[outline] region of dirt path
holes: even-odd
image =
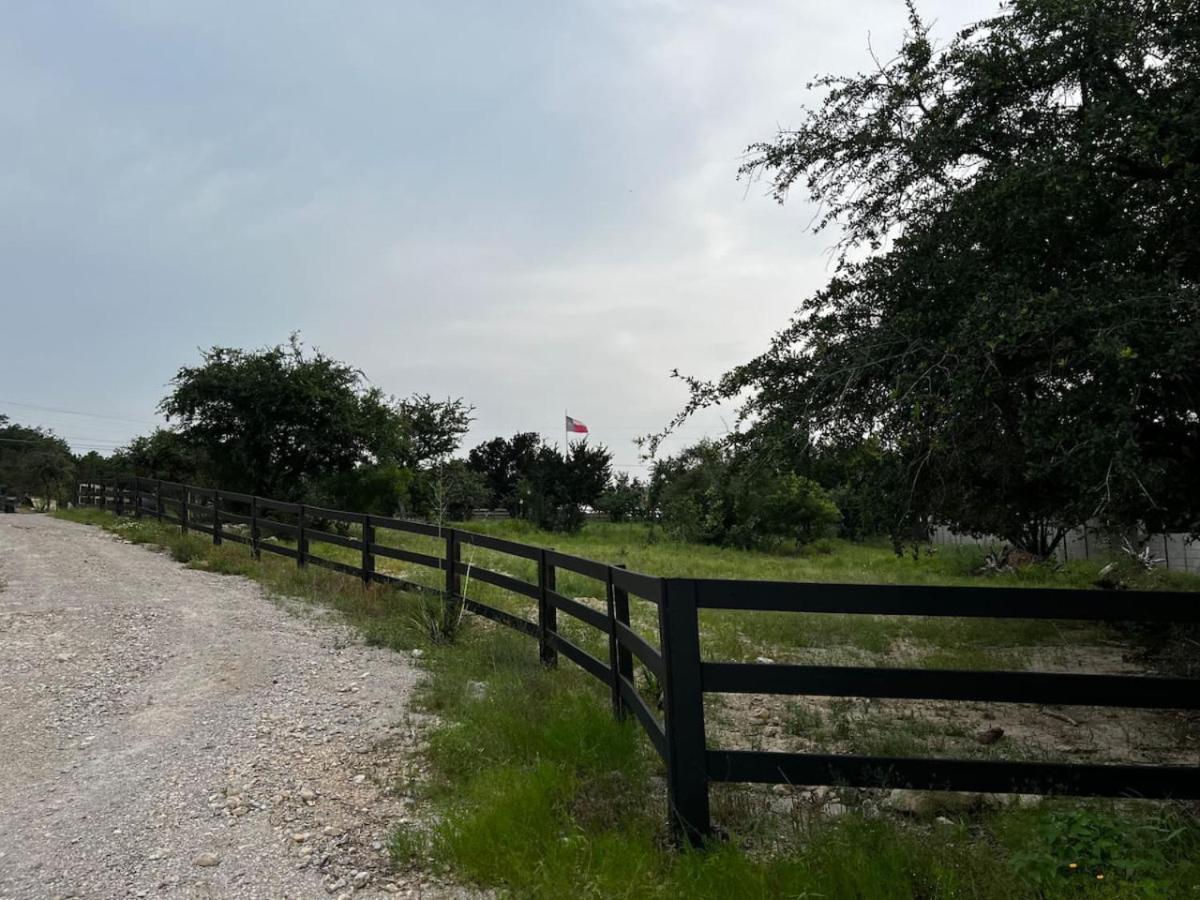
[[[0,898],[215,897],[261,898],[458,896],[457,892],[418,876],[397,881],[387,873],[386,844],[389,828],[405,815],[406,801],[389,778],[413,763],[408,752],[416,738],[405,705],[417,673],[404,655],[363,646],[346,627],[308,607],[290,611],[267,599],[252,581],[186,569],[162,554],[126,544],[99,530],[37,515],[0,515]]]

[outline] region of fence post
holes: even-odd
[[[189,511],[188,507],[189,495],[188,485],[184,484],[180,484],[180,498],[179,503],[181,531],[185,534],[188,532]]]
[[[372,582],[375,569],[374,558],[371,547],[375,539],[375,532],[370,515],[364,515],[362,526],[362,557],[361,562],[363,586],[369,586]]]
[[[457,533],[454,529],[447,529],[446,533],[445,564],[445,591],[443,599],[443,614],[445,623],[453,621],[458,614],[457,599],[461,593],[461,582],[457,568],[461,554],[461,548]]]
[[[538,578],[539,586],[538,609],[538,625],[539,657],[543,665],[551,669],[557,666],[558,652],[551,642],[550,635],[557,633],[557,608],[549,602],[548,592],[556,590],[556,568],[547,561],[547,550],[543,549],[539,551],[539,567]]]
[[[298,509],[297,558],[297,563],[298,567],[303,568],[307,565],[308,547],[308,541],[305,523],[305,508],[304,504],[298,504]]]
[[[119,477],[114,480],[114,489],[115,511],[118,516],[123,516],[125,511],[124,494],[121,478]]]
[[[158,521],[162,522],[164,511],[164,506],[162,494],[162,482],[160,478],[156,481],[154,494],[155,500],[156,517]]]
[[[670,824],[677,840],[699,846],[711,831],[710,819],[699,633],[695,580],[672,578],[663,580],[662,601],[660,605],[660,631],[665,670],[663,693],[668,796]]]
[[[218,489],[212,489],[212,536],[214,545],[222,545],[222,539],[220,515],[220,495]]]
[[[621,644],[617,637],[617,622],[629,627],[629,600],[627,591],[616,587],[613,581],[612,572],[614,568],[625,569],[625,563],[609,568],[607,580],[607,602],[610,627],[609,646],[609,662],[611,674],[611,690],[614,715],[620,721],[624,720],[628,712],[621,694],[621,678],[633,683],[633,665],[631,652]]]
[[[252,553],[255,559],[261,560],[260,536],[258,522],[258,500],[257,496],[252,496],[250,504],[251,532],[251,545]]]
[[[136,520],[142,518],[142,510],[141,505],[142,501],[141,492],[140,477],[135,475],[133,479],[133,515]]]
[[[457,533],[454,529],[447,529],[445,533],[446,546],[445,551],[445,592],[447,600],[460,595],[461,584],[457,568],[461,553]]]

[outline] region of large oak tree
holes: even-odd
[[[915,12],[898,54],[865,73],[819,79],[824,101],[801,115],[798,126],[752,147],[742,175],[766,178],[780,203],[797,187],[820,205],[815,227],[840,230],[835,272],[827,286],[806,302],[765,353],[713,383],[694,382],[690,410],[707,403],[750,394],[743,412],[752,431],[826,447],[849,447],[868,439],[902,459],[902,511],[909,520],[935,518],[968,531],[996,533],[1037,554],[1050,554],[1066,529],[1096,516],[1122,527],[1197,528],[1200,512],[1200,8],[1193,0],[1016,0],[939,48]]]
[[[417,471],[445,460],[457,447],[470,422],[471,408],[460,400],[435,401],[422,394],[398,402],[367,381],[362,371],[319,352],[306,353],[295,335],[288,344],[257,350],[215,347],[203,352],[200,365],[181,367],[159,409],[175,424],[180,441],[192,450],[201,469],[197,475],[215,486],[282,499],[300,500],[315,492],[321,496],[363,467],[380,466]]]

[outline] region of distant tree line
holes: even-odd
[[[474,411],[464,400],[416,394],[400,399],[387,396],[354,367],[317,351],[307,352],[295,336],[285,344],[256,350],[215,347],[203,352],[198,363],[180,368],[159,407],[170,426],[139,437],[110,455],[72,455],[67,444],[49,432],[0,423],[0,480],[41,501],[70,501],[76,481],[97,481],[126,474],[215,487],[326,507],[437,520],[464,520],[477,508],[500,509],[551,531],[580,529],[588,512],[601,512],[615,522],[650,521],[678,539],[753,547],[787,539],[803,542],[829,533],[844,520],[831,496],[813,479],[778,469],[764,469],[754,457],[722,444],[705,442],[652,465],[646,481],[613,471],[611,450],[585,439],[560,450],[531,431],[492,439],[458,455]]]
[[[615,522],[648,521],[676,539],[749,547],[791,540],[800,544],[842,530],[855,534],[870,533],[878,523],[863,516],[869,502],[857,502],[843,489],[830,493],[821,482],[728,443],[704,442],[652,464],[646,481],[613,470],[610,449],[581,440],[560,451],[531,432],[493,438],[458,456],[473,410],[463,399],[436,400],[421,393],[397,400],[369,383],[360,370],[317,351],[307,352],[295,336],[285,344],[256,350],[215,347],[201,353],[199,363],[180,368],[159,408],[170,425],[138,438],[106,457],[94,452],[75,457],[65,442],[47,431],[0,423],[0,480],[41,503],[70,501],[76,481],[96,481],[127,474],[212,487],[320,506],[441,521],[467,519],[476,508],[501,509],[551,531],[579,530],[589,511],[604,513]]]
[[[11,422],[7,416],[0,415],[0,484],[7,494],[13,495],[42,509],[48,508],[54,502],[66,502],[72,494],[77,461],[67,443],[47,429],[24,426]]]
[[[257,350],[217,347],[202,352],[199,364],[180,368],[159,407],[170,426],[136,438],[107,457],[93,452],[75,458],[65,442],[46,431],[12,426],[0,418],[0,483],[15,485],[28,495],[68,502],[78,480],[96,481],[124,474],[189,483],[334,508],[440,520],[465,520],[476,507],[501,508],[552,530],[576,530],[610,489],[612,453],[605,447],[580,441],[561,451],[529,433],[486,441],[463,458],[456,458],[474,409],[459,397],[436,400],[422,393],[397,400],[369,383],[360,370],[317,351],[308,353],[295,335],[285,344]]]

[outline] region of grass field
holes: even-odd
[[[1178,805],[1097,801],[1047,801],[1029,805],[930,795],[921,807],[898,813],[876,791],[782,792],[730,786],[714,792],[714,817],[731,837],[703,852],[675,852],[666,846],[660,765],[634,727],[612,721],[603,687],[565,663],[557,672],[542,669],[530,640],[467,616],[451,643],[434,641],[429,625],[437,611],[415,595],[360,584],[351,578],[265,554],[260,564],[241,545],[212,546],[210,539],[144,520],[133,523],[93,509],[62,514],[111,529],[129,540],[161,546],[186,565],[257,578],[271,591],[334,606],[373,643],[398,649],[423,648],[428,674],[419,702],[440,721],[429,733],[428,777],[413,787],[425,799],[425,824],[398,829],[392,845],[396,865],[448,869],[461,878],[520,897],[800,897],[855,898],[1200,897],[1200,829],[1193,810]],[[969,709],[957,720],[932,704],[899,707],[845,700],[821,704],[794,698],[777,707],[714,697],[709,738],[767,748],[820,746],[874,752],[1003,755],[1048,759],[1064,733],[1094,761],[1126,737],[1126,750],[1157,758],[1197,760],[1194,721],[1124,721],[1091,714],[1082,730],[1033,710]],[[703,623],[705,655],[714,658],[830,659],[960,667],[1133,669],[1126,640],[1105,628],[1058,623],[966,623],[956,620],[754,614],[709,616]],[[471,523],[473,529],[655,574],[887,583],[1088,586],[1100,564],[1072,563],[1061,570],[1036,566],[990,579],[974,575],[980,553],[948,547],[931,557],[897,559],[887,547],[832,543],[809,555],[748,553],[673,543],[640,525],[590,525],[578,536],[546,535],[519,522]],[[532,568],[510,557],[463,548],[465,560],[529,579]],[[468,594],[527,615],[531,605],[468,578]],[[1196,589],[1200,579],[1154,571],[1138,577],[1137,587]],[[981,723],[1001,722],[1013,737],[983,749],[970,736]],[[559,586],[569,597],[598,597],[597,583],[568,577]],[[317,554],[354,563],[355,552],[329,544],[312,547]],[[439,574],[397,565],[390,570],[435,586]],[[436,553],[436,541],[393,535],[395,544]],[[639,629],[653,631],[649,610],[634,610]],[[1040,728],[1050,735],[1048,745],[1032,733]]]

